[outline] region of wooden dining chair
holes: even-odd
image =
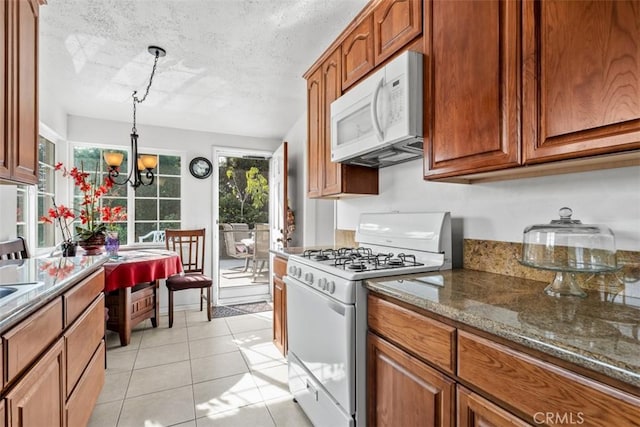
[[[167,229],[165,232],[165,243],[166,249],[174,251],[180,256],[183,267],[184,274],[171,276],[166,279],[166,285],[168,289],[169,299],[169,327],[171,328],[173,324],[173,313],[174,309],[173,292],[188,289],[195,289],[200,288],[200,312],[203,308],[203,300],[205,300],[207,305],[207,318],[211,322],[212,314],[212,279],[204,274],[205,234],[205,229],[195,229],[187,230]],[[203,294],[206,288],[206,296]]]
[[[3,242],[0,242],[0,260],[25,259],[29,258],[30,256],[25,239],[22,237],[18,237],[15,239]]]

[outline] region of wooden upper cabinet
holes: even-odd
[[[331,161],[331,103],[341,95],[341,72],[340,49],[338,49],[322,64],[322,82],[324,105],[323,130],[323,143],[324,159],[322,179],[322,191],[323,195],[339,194],[341,190],[340,182],[342,169],[340,164]]]
[[[8,114],[10,110],[9,90],[10,86],[8,80],[7,68],[10,62],[8,56],[10,51],[7,47],[11,25],[8,25],[9,9],[10,2],[4,1],[0,4],[0,20],[3,24],[0,33],[0,78],[3,83],[0,87],[0,178],[10,178],[10,165],[9,163],[11,154],[10,150],[9,119]]]
[[[16,1],[4,1],[0,7],[0,18],[3,22],[2,33],[0,37],[0,57],[2,61],[0,72],[4,83],[1,90],[2,96],[0,111],[0,130],[2,146],[0,146],[0,177],[27,184],[37,184],[38,180],[37,168],[38,164],[38,35],[39,4],[37,0],[20,0]]]
[[[384,0],[373,10],[374,30],[374,52],[375,64],[378,65],[398,51],[409,42],[422,33],[422,0]]]
[[[519,77],[519,27],[520,1],[487,1],[461,0],[457,1],[433,1],[425,16],[430,16],[429,34],[425,47],[431,79],[427,92],[425,138],[425,178],[431,179],[506,168],[519,165],[520,156],[518,87]]]
[[[351,85],[371,71],[374,67],[373,42],[373,16],[368,16],[365,20],[356,27],[346,38],[342,43],[342,91],[346,90]]]
[[[37,184],[38,180],[38,110],[38,45],[39,29],[38,25],[39,5],[37,0],[23,0],[17,2],[17,50],[18,54],[15,80],[17,89],[15,100],[17,108],[16,127],[15,135],[16,139],[13,149],[13,178],[25,183]]]
[[[341,85],[341,50],[339,46],[334,52],[325,59],[320,66],[307,76],[308,128],[307,150],[308,178],[307,196],[311,198],[337,198],[351,195],[372,194],[378,194],[378,170],[370,168],[331,162],[331,103],[342,94]]]
[[[640,148],[640,6],[637,1],[551,1],[537,2],[526,0],[523,7],[523,142],[525,164],[628,150]]]
[[[323,109],[320,84],[321,68],[318,68],[307,80],[307,171],[308,175],[307,184],[307,193],[308,197],[317,197],[321,196],[321,175],[320,164],[323,154],[321,147],[321,121]]]

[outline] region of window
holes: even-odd
[[[158,164],[153,184],[148,186],[141,186],[134,192],[130,185],[115,185],[107,195],[101,198],[102,206],[122,206],[126,208],[128,219],[128,224],[123,223],[118,227],[121,241],[131,243],[138,242],[139,238],[155,230],[162,230],[166,228],[179,228],[181,216],[180,200],[181,182],[181,157],[172,155],[158,155]],[[73,151],[73,165],[83,169],[91,174],[89,178],[94,179],[97,172],[97,182],[102,182],[108,175],[107,166],[103,159],[103,151],[117,151],[124,154],[124,159],[120,169],[122,173],[118,180],[125,180],[128,169],[128,151],[81,146],[74,146]],[[78,208],[82,195],[78,188],[74,188],[74,206]]]
[[[39,175],[36,193],[37,205],[36,217],[37,221],[36,236],[35,240],[37,248],[52,247],[56,244],[55,228],[54,224],[47,223],[40,220],[41,216],[47,216],[49,209],[53,207],[53,198],[55,190],[55,176],[54,172],[55,152],[55,144],[40,135],[38,149]],[[17,228],[16,232],[18,236],[22,236],[28,239],[30,232],[28,225],[29,221],[28,208],[31,204],[29,198],[29,186],[17,185],[17,216],[16,220]]]
[[[163,230],[167,228],[180,228],[181,210],[180,200],[181,194],[181,160],[180,156],[158,155],[157,175],[152,185],[139,187],[135,193],[135,232],[136,240],[155,230]]]

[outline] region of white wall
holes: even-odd
[[[422,179],[422,164],[420,160],[380,169],[380,196],[337,201],[337,229],[355,229],[360,212],[411,211],[450,211],[461,224],[463,238],[517,242],[522,241],[522,232],[527,225],[545,223],[558,217],[558,209],[566,205],[574,210],[574,218],[586,223],[605,224],[615,232],[617,249],[640,251],[640,166],[561,175],[476,184],[471,185],[427,182]]]
[[[306,112],[304,112],[293,126],[287,133],[284,140],[288,142],[289,179],[288,183],[289,189],[290,205],[296,215],[296,227],[291,246],[301,246],[332,245],[334,236],[334,202],[329,200],[322,200],[310,199],[306,197],[306,183],[307,173],[306,152],[307,131]]]

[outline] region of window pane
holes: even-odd
[[[160,193],[160,197],[169,197],[180,198],[180,177],[159,177]]]
[[[136,199],[135,206],[135,220],[157,220],[157,200],[153,199]]]
[[[169,222],[161,221],[159,224],[159,228],[160,230],[173,229],[180,229],[181,227],[181,223],[179,222]]]
[[[135,242],[139,242],[139,238],[149,233],[149,232],[157,230],[157,223],[153,222],[149,222],[151,223],[136,223],[135,226]],[[150,238],[146,239],[149,240]]]
[[[162,220],[173,220],[173,221],[181,219],[180,210],[180,200],[166,200],[160,199],[159,204],[160,202],[160,215],[159,219]]]
[[[181,158],[178,156],[171,156],[159,155],[158,173],[164,175],[181,175]]]
[[[22,223],[26,222],[25,213],[25,201],[26,193],[23,191],[17,191],[17,206],[16,219],[18,223]]]
[[[143,197],[157,197],[157,192],[158,178],[156,177],[152,185],[146,185],[138,187],[135,193],[136,197],[136,198]]]
[[[38,192],[42,192],[53,193],[54,189],[55,180],[54,175],[55,172],[53,168],[46,164],[40,163],[38,172],[39,176],[38,185]]]

